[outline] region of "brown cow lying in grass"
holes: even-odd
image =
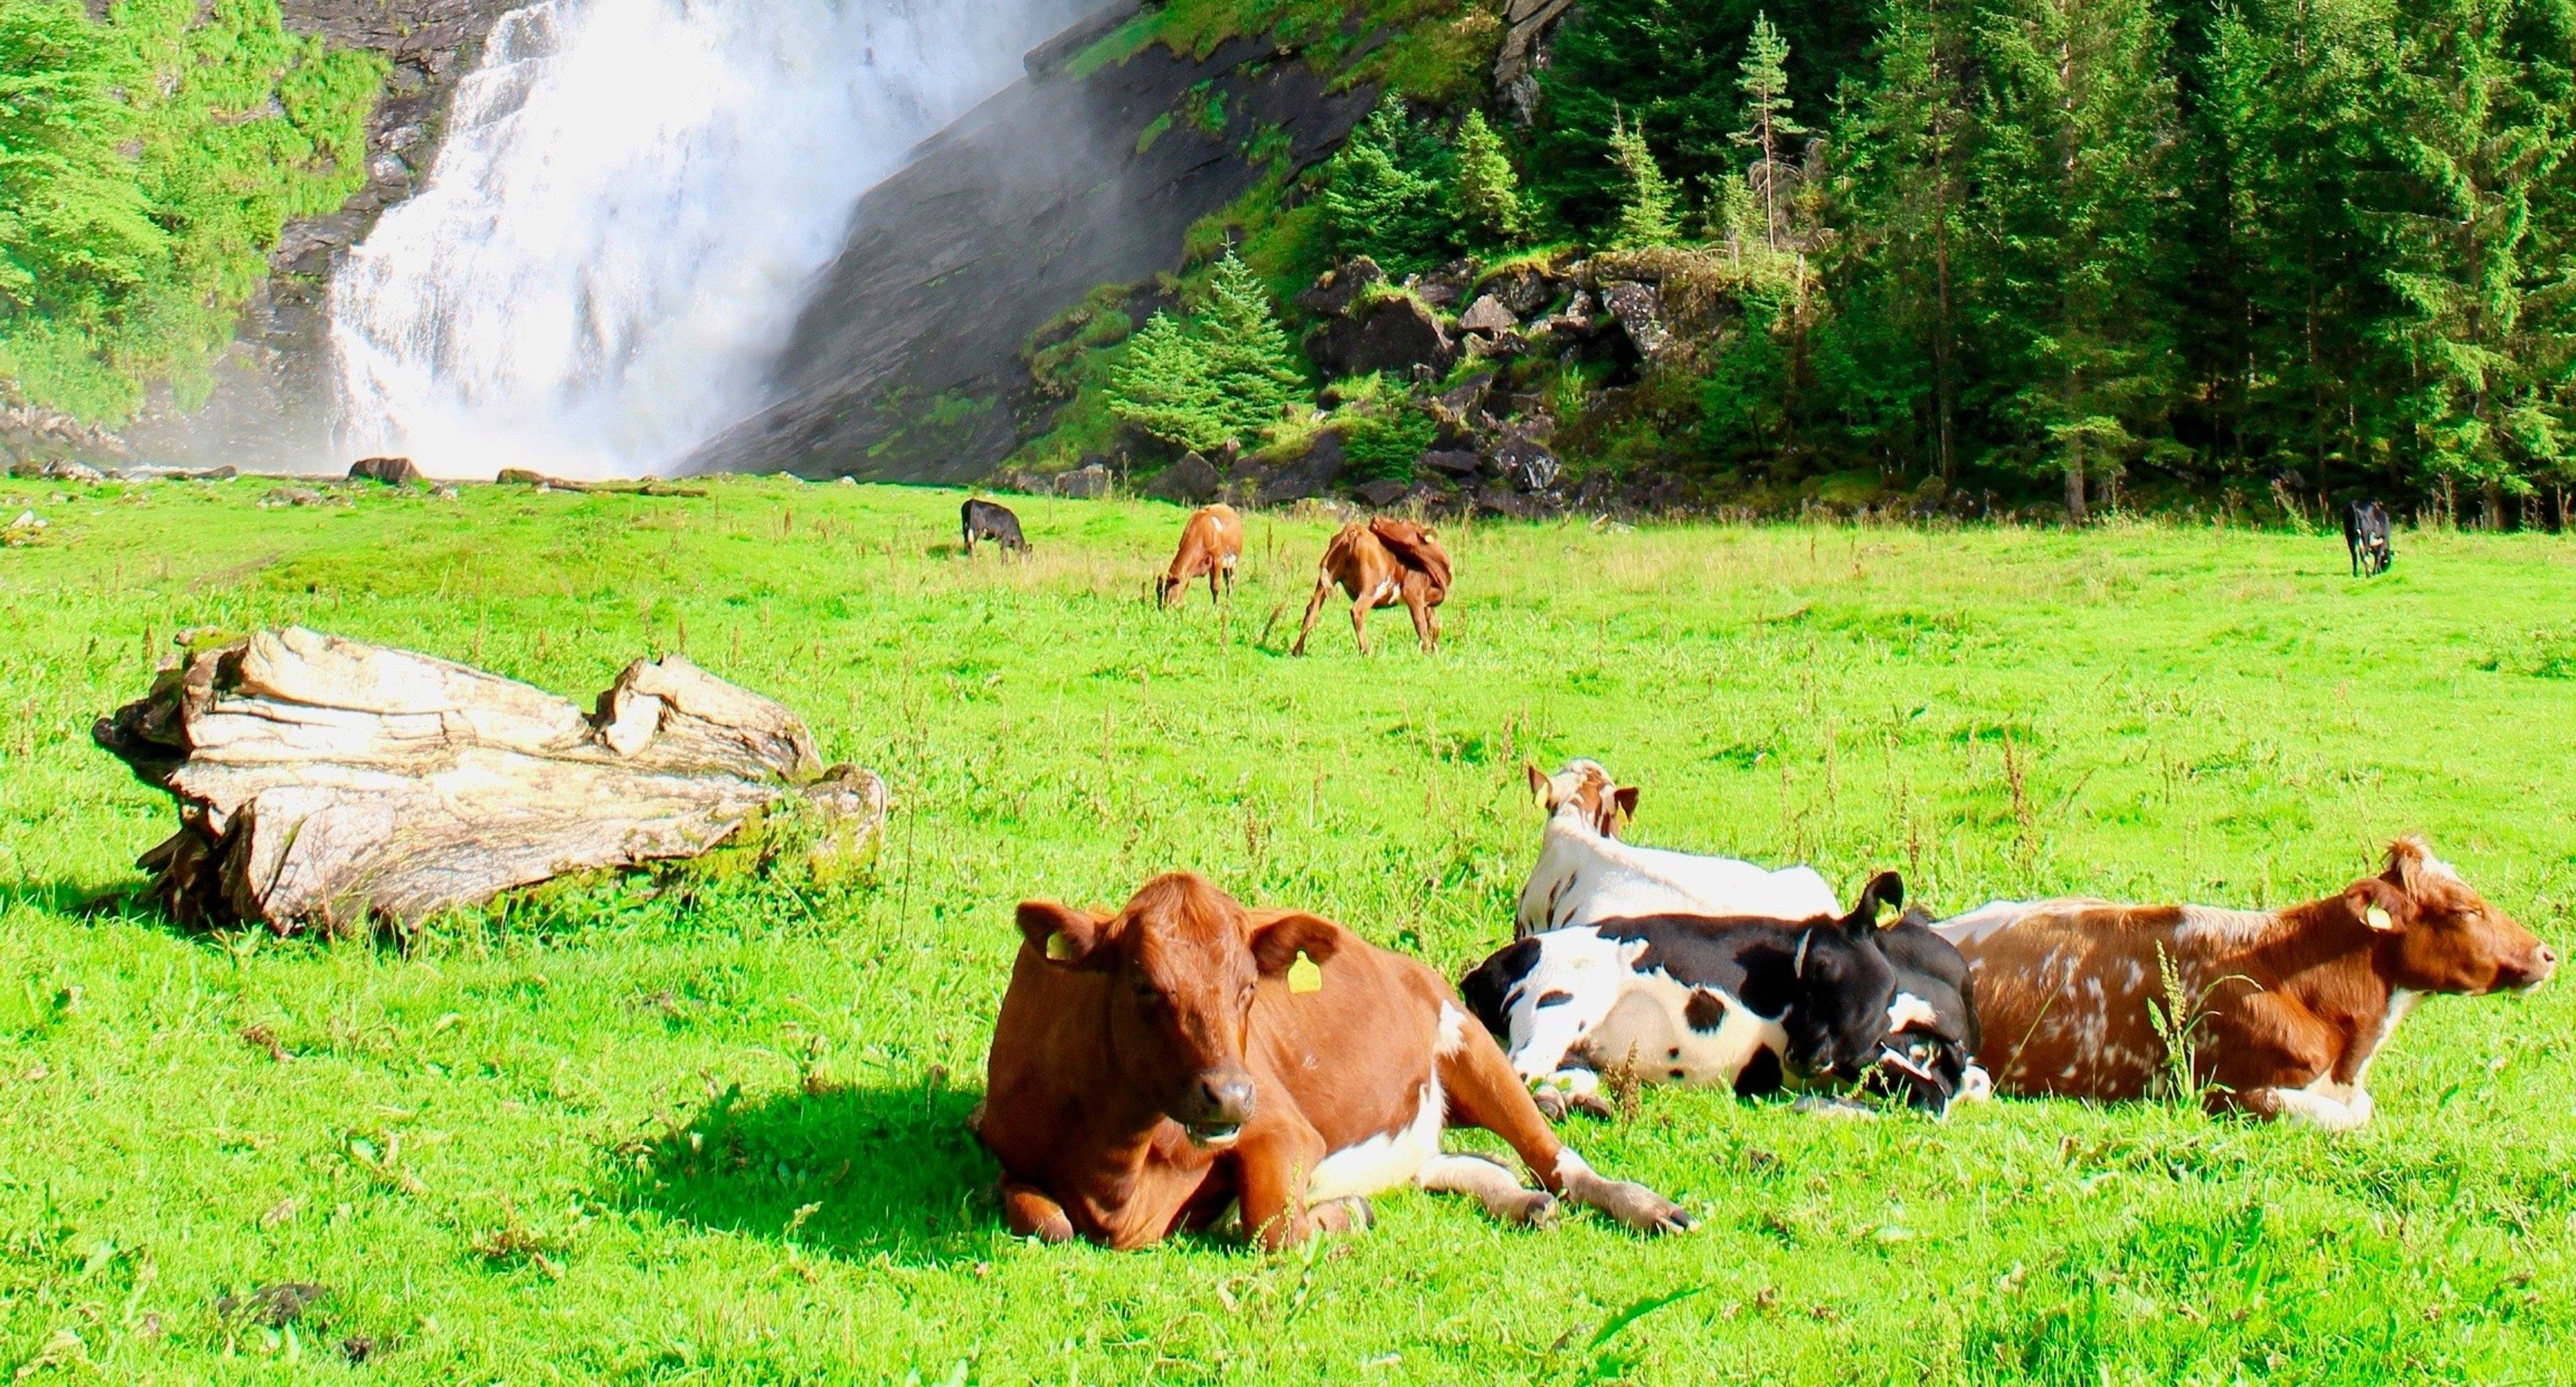
[[[1249,910],[1199,876],[1173,873],[1151,881],[1117,914],[1028,901],[1017,910],[1023,940],[996,1027],[978,1133],[1003,1167],[1003,1208],[1014,1232],[1062,1243],[1078,1234],[1122,1250],[1153,1244],[1176,1230],[1208,1227],[1236,1204],[1246,1231],[1272,1250],[1372,1221],[1366,1195],[1403,1185],[1475,1195],[1495,1217],[1530,1225],[1552,1221],[1560,1194],[1649,1234],[1691,1227],[1683,1210],[1641,1185],[1604,1179],[1557,1139],[1493,1039],[1471,1020],[1439,975],[1309,913]],[[1445,1125],[1480,1126],[1501,1136],[1547,1187],[1532,1191],[1495,1161],[1440,1150]]]
[[[1244,532],[1239,515],[1230,507],[1220,503],[1201,507],[1188,517],[1177,553],[1157,587],[1158,606],[1168,606],[1174,595],[1199,576],[1207,577],[1213,603],[1220,600],[1220,577],[1225,591],[1230,592],[1243,550]]]
[[[1451,562],[1429,528],[1410,521],[1383,517],[1345,526],[1330,543],[1319,566],[1318,577],[1292,654],[1302,655],[1322,606],[1337,583],[1354,603],[1350,614],[1361,653],[1371,651],[1364,626],[1368,610],[1401,604],[1410,612],[1421,648],[1427,652],[1437,647],[1439,631],[1434,609],[1446,601],[1452,578]]]
[[[2323,900],[2273,911],[2125,905],[2093,900],[1996,902],[1935,927],[1968,958],[1985,1043],[1980,1058],[2001,1093],[2119,1100],[2145,1097],[2162,1076],[2177,1079],[2167,1032],[2150,1006],[2176,1014],[2192,1048],[2191,1082],[2212,1109],[2305,1120],[2332,1131],[2359,1128],[2375,1111],[2364,1081],[2375,1054],[2415,1003],[2428,993],[2477,994],[2536,986],[2554,972],[2556,953],[2484,899],[2417,837],[2392,844],[2384,871]]]

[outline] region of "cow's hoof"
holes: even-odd
[[[1567,1102],[1565,1095],[1552,1089],[1541,1089],[1533,1092],[1532,1099],[1543,1118],[1552,1123],[1563,1121],[1566,1114]]]
[[[1375,1220],[1373,1207],[1364,1197],[1347,1196],[1320,1204],[1309,1211],[1319,1230],[1336,1233],[1364,1233],[1373,1228]]]
[[[1615,1122],[1618,1116],[1611,1104],[1599,1093],[1578,1093],[1570,1101],[1574,1111],[1601,1121]]]
[[[1506,1221],[1515,1225],[1536,1229],[1552,1227],[1560,1217],[1561,1207],[1558,1201],[1545,1190],[1530,1190],[1500,1211]]]
[[[1620,1181],[1605,1183],[1594,1202],[1597,1207],[1634,1231],[1651,1236],[1689,1231],[1696,1223],[1681,1207],[1641,1185]]]

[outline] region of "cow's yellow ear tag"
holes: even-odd
[[[2382,931],[2388,931],[2394,929],[2394,922],[2389,912],[2383,907],[2373,905],[2367,909],[2365,919],[2372,929]]]
[[[1306,994],[1318,992],[1324,987],[1322,969],[1301,950],[1287,972],[1288,987],[1292,994]]]
[[[1045,955],[1049,960],[1057,962],[1071,962],[1075,955],[1073,944],[1068,934],[1062,931],[1053,932],[1047,939],[1045,946]]]

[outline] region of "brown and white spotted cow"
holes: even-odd
[[[1177,553],[1157,587],[1158,606],[1168,606],[1173,597],[1197,577],[1206,576],[1213,602],[1221,600],[1220,583],[1230,592],[1243,550],[1244,533],[1239,514],[1220,502],[1199,508],[1187,519]]]
[[[1351,617],[1359,649],[1366,655],[1370,649],[1365,627],[1368,610],[1402,604],[1410,613],[1421,649],[1435,650],[1440,636],[1435,609],[1446,600],[1452,581],[1452,563],[1430,528],[1405,520],[1382,517],[1345,526],[1327,546],[1292,655],[1302,655],[1321,610],[1336,584],[1352,599]]]
[[[2382,874],[2361,879],[2335,897],[2274,911],[2113,904],[2096,900],[1993,903],[1936,927],[1968,958],[1984,1041],[1979,1057],[2001,1093],[2120,1100],[2143,1097],[2167,1064],[2168,1051],[2148,1004],[2162,1005],[2167,970],[2179,983],[2194,1050],[2194,1083],[2207,1087],[2209,1107],[2304,1120],[2334,1131],[2359,1128],[2375,1111],[2365,1083],[2371,1061],[2412,1007],[2427,993],[2478,994],[2535,987],[2555,970],[2556,953],[2484,899],[2417,837],[2394,842]]]
[[[1434,972],[1310,913],[1248,909],[1195,874],[1170,874],[1151,881],[1118,913],[1026,901],[1016,915],[1023,938],[991,1046],[988,1093],[976,1130],[1003,1167],[1003,1207],[1012,1230],[1058,1243],[1079,1235],[1119,1249],[1151,1245],[1176,1230],[1207,1227],[1236,1205],[1245,1230],[1272,1249],[1370,1223],[1367,1195],[1402,1185],[1476,1195],[1495,1216],[1528,1225],[1551,1221],[1561,1194],[1650,1234],[1689,1228],[1685,1212],[1641,1185],[1604,1179],[1554,1136],[1500,1050]],[[1479,1156],[1442,1153],[1445,1125],[1479,1126],[1501,1135],[1547,1188],[1528,1190],[1505,1167]]]

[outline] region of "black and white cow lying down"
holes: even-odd
[[[1880,910],[1903,905],[1902,878],[1885,872],[1870,882],[1849,914],[1800,920],[1667,914],[1605,921],[1532,935],[1500,950],[1461,980],[1460,995],[1500,1042],[1552,1117],[1572,1108],[1605,1114],[1599,1072],[1624,1067],[1644,1081],[1728,1086],[1745,1097],[1796,1085],[1860,1082],[1939,1114],[1960,1097],[1981,1097],[1991,1087],[1972,1063],[1977,1034],[1965,960],[1915,912],[1881,930]]]

